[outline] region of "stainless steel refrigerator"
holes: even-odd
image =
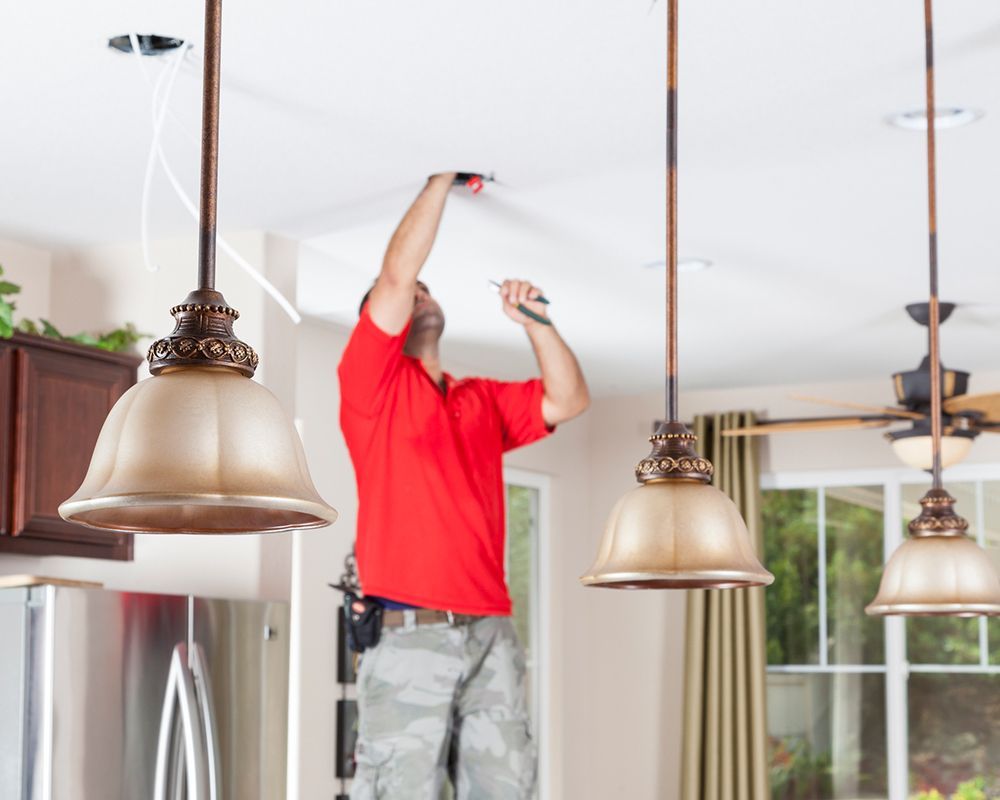
[[[287,604],[134,593],[45,585],[0,590],[0,799],[9,800],[266,800],[285,797],[289,650],[289,615]]]

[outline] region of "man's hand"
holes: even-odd
[[[501,286],[499,293],[502,299],[504,312],[514,321],[527,327],[540,324],[517,309],[517,305],[522,305],[534,313],[542,317],[548,318],[546,304],[538,302],[536,298],[543,296],[542,290],[532,285],[529,281],[517,280],[505,280]]]

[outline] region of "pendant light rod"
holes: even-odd
[[[199,268],[199,288],[205,290],[215,290],[216,254],[219,117],[221,71],[221,0],[206,0],[205,17],[201,160],[200,193]]]
[[[667,139],[666,242],[666,301],[667,305],[666,324],[666,349],[667,353],[666,376],[666,416],[668,422],[678,421],[678,362],[677,343],[678,335],[677,312],[677,95],[678,40],[677,31],[678,0],[668,0],[667,23]]]
[[[932,0],[924,0],[925,14],[926,90],[929,246],[929,282],[930,294],[928,332],[929,340],[931,404],[932,464],[933,489],[943,488],[941,473],[942,397],[940,349],[939,343],[940,309],[938,293],[938,261],[936,175],[936,112],[935,107]]]

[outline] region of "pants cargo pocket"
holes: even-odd
[[[352,784],[350,795],[351,800],[385,800],[391,796],[387,778],[393,751],[392,745],[371,740],[358,742],[355,752],[356,769]]]

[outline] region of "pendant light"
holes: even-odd
[[[139,382],[121,397],[106,418],[81,488],[58,508],[62,518],[98,529],[147,533],[225,533],[268,532],[326,526],[336,520],[337,512],[322,500],[312,483],[299,436],[274,395],[252,379],[259,358],[252,348],[234,335],[233,324],[239,315],[215,288],[216,218],[221,31],[221,0],[206,0],[198,288],[171,310],[177,324],[172,334],[153,343],[147,356],[153,378]]]
[[[929,323],[931,402],[932,486],[920,501],[922,509],[918,517],[909,523],[910,538],[897,549],[886,564],[876,598],[865,608],[868,615],[961,616],[1000,615],[1000,576],[987,554],[967,535],[969,523],[954,511],[954,500],[942,486],[942,374],[939,345],[940,307],[938,296],[938,266],[935,171],[935,125],[927,125],[927,140],[930,290]],[[935,119],[934,95],[932,2],[925,0],[925,31],[927,119]]]
[[[580,579],[585,586],[626,589],[731,588],[771,584],[773,577],[756,558],[745,522],[731,499],[710,484],[714,466],[694,451],[695,436],[678,418],[677,359],[677,87],[677,0],[668,0],[667,19],[667,299],[666,340],[667,344],[666,419],[651,438],[652,453],[638,464],[635,474],[640,485],[624,495],[611,512],[594,566]]]

